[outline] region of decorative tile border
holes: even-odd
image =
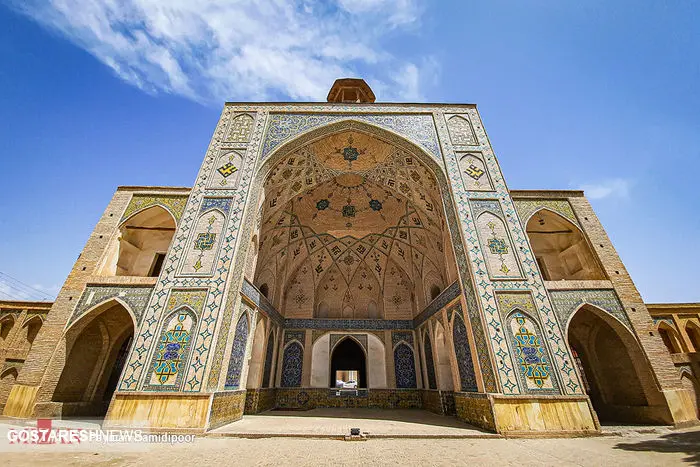
[[[120,223],[124,221],[136,213],[154,206],[160,206],[169,211],[178,224],[181,218],[189,195],[148,195],[134,194],[122,216]]]
[[[336,330],[413,330],[413,320],[386,320],[364,319],[335,319],[317,318],[315,319],[285,319],[284,326],[287,329],[313,329]]]
[[[461,289],[458,281],[456,281],[442,291],[420,314],[413,319],[413,329],[418,327],[460,295]]]
[[[634,334],[633,328],[625,311],[614,290],[588,289],[580,290],[554,291],[549,292],[551,296],[555,311],[558,319],[562,327],[566,327],[572,314],[583,304],[589,304],[597,307],[607,312],[616,318]]]
[[[68,327],[80,318],[88,311],[98,305],[106,302],[112,299],[117,299],[125,303],[133,313],[136,320],[136,326],[140,325],[149,299],[153,290],[153,286],[109,286],[87,285],[84,290],[71,316],[66,325]]]
[[[275,148],[307,131],[345,119],[354,119],[394,131],[420,146],[433,156],[440,155],[431,114],[396,115],[392,114],[322,114],[300,113],[271,113],[266,137],[261,154],[262,159],[266,158]]]
[[[556,213],[571,221],[575,225],[580,228],[580,226],[573,210],[568,200],[557,200],[537,199],[533,200],[529,199],[515,199],[513,201],[517,212],[523,224],[526,225],[532,215],[541,209],[547,209]]]

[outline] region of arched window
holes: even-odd
[[[685,328],[686,333],[688,336],[693,348],[688,350],[692,352],[700,352],[700,327],[694,323],[689,321],[686,325]]]
[[[534,214],[527,223],[526,231],[531,243],[534,255],[544,280],[602,280],[606,278],[588,243],[580,229],[571,222],[558,214],[546,209],[542,209]]]
[[[170,244],[176,228],[174,217],[165,209],[159,206],[154,206],[136,213],[123,222],[119,228],[118,236],[112,241],[99,274],[105,276],[126,276],[157,277],[160,273]]]

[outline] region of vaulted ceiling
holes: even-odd
[[[445,241],[442,205],[435,177],[415,156],[370,135],[357,131],[345,131],[314,142],[287,156],[272,169],[265,183],[265,198],[259,235],[259,252],[255,283],[260,286],[265,282],[272,292],[273,300],[284,314],[302,317],[410,317],[430,300],[429,291],[432,286],[445,287]]]

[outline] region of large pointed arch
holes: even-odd
[[[136,320],[133,312],[123,301],[112,298],[94,306],[77,320],[69,325],[64,332],[61,345],[63,351],[56,354],[65,356],[64,362],[56,362],[62,366],[55,370],[61,373],[53,393],[52,401],[61,403],[61,411],[63,416],[78,415],[101,415],[105,413],[116,387],[131,347],[136,327]]]
[[[583,303],[571,316],[567,324],[567,339],[575,365],[581,376],[586,391],[600,419],[606,421],[646,423],[660,421],[650,415],[649,407],[660,402],[661,395],[654,383],[655,379],[646,360],[639,357],[645,355],[637,339],[623,323],[602,309],[591,304]]]
[[[586,236],[579,226],[561,214],[543,206],[531,214],[529,218],[523,221],[531,247],[541,273],[545,280],[603,280],[607,277],[599,261]]]
[[[161,204],[154,204],[134,212],[121,222],[102,259],[98,274],[105,276],[146,276],[157,277],[163,266],[166,254],[172,241],[177,225],[176,217],[169,208]]]

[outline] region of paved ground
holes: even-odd
[[[269,411],[259,415],[247,415],[241,420],[217,429],[213,433],[240,436],[265,434],[288,435],[343,436],[350,433],[350,428],[360,428],[362,433],[367,433],[371,436],[398,436],[489,437],[493,435],[461,422],[457,418],[437,415],[423,410],[386,410],[364,409],[316,409],[307,411]]]
[[[177,444],[166,442],[117,444],[82,443],[77,445],[10,445],[7,441],[8,430],[19,428],[16,421],[0,418],[0,465],[19,466],[61,466],[65,465],[136,466],[164,464],[180,467],[219,465],[331,465],[335,467],[374,465],[473,465],[516,466],[531,465],[582,466],[700,465],[700,429],[672,430],[662,427],[605,427],[606,436],[582,438],[552,439],[513,439],[495,438],[455,419],[415,410],[374,411],[367,409],[319,409],[306,412],[273,411],[259,416],[247,416],[241,421],[221,428],[212,436],[195,438],[192,442]],[[294,435],[311,433],[320,436],[346,433],[355,426],[374,435],[426,435],[467,436],[459,439],[373,439],[349,442],[332,439],[311,439],[295,437],[281,437],[256,439],[229,437],[234,433],[254,435],[266,432]],[[70,428],[95,428],[99,425],[82,422],[56,421],[53,427]]]
[[[12,453],[0,452],[0,465],[17,466],[55,466],[70,465],[122,466],[164,465],[185,466],[232,465],[283,465],[287,466],[312,465],[348,466],[381,465],[492,465],[496,466],[551,465],[604,465],[625,466],[654,465],[700,465],[700,430],[687,430],[661,435],[631,435],[623,437],[606,437],[567,439],[447,439],[393,440],[383,439],[354,442],[330,440],[285,438],[248,439],[232,438],[198,438],[193,444],[151,444],[142,452],[106,451],[100,446],[62,447],[62,452],[57,452],[55,447],[39,446]]]

